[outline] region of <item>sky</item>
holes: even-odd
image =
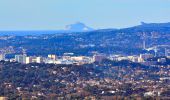
[[[140,24],[141,21],[148,23],[159,23],[170,22],[170,0],[0,0],[0,30],[5,30],[9,31],[10,30],[55,30],[64,29],[65,26],[76,22],[81,22],[86,24],[86,25],[96,29],[113,28],[123,28],[132,26]]]

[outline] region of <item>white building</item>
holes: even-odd
[[[26,64],[32,63],[31,62],[30,57],[26,57]]]
[[[33,56],[29,57],[25,55],[15,55],[15,61],[16,61],[23,64],[36,63],[42,63],[43,61],[42,57],[37,57]]]
[[[56,60],[57,58],[57,56],[53,54],[49,54],[48,57],[49,59]]]
[[[43,63],[43,58],[41,57],[26,57],[26,64],[33,63]]]
[[[0,54],[0,61],[3,60],[5,60],[5,54]]]
[[[42,63],[43,61],[42,57],[36,57],[36,61],[37,59],[36,63]]]
[[[26,55],[15,55],[15,61],[16,61],[20,63],[26,64]]]

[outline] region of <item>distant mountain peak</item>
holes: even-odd
[[[93,29],[87,26],[83,23],[79,22],[75,22],[77,23],[71,24],[66,26],[65,29],[68,31],[79,32],[88,31],[92,31]]]
[[[146,25],[148,23],[142,22],[141,21],[141,25]]]

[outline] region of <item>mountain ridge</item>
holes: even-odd
[[[84,23],[79,22],[72,24],[68,25],[67,24],[65,29],[66,31],[79,32],[92,31],[95,29],[88,27],[90,26],[86,26]]]
[[[119,32],[127,32],[125,33],[133,32],[131,33],[140,32],[151,32],[155,31],[160,32],[170,33],[170,22],[164,23],[149,23],[141,22],[141,24],[139,25],[134,26],[126,28],[116,29],[117,28],[101,29],[94,29],[90,27],[89,27],[84,24],[80,22],[78,22],[73,24],[67,25],[66,24],[66,28],[63,30],[40,30],[30,31],[32,30],[28,31],[0,31],[0,35],[35,35],[50,34],[67,33],[74,33],[95,32],[110,32],[114,31]]]

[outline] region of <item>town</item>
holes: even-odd
[[[170,17],[170,0],[0,0],[0,100],[170,100]]]
[[[170,80],[170,56],[156,57],[151,54],[142,54],[138,56],[125,56],[115,55],[107,56],[103,54],[97,54],[91,57],[83,56],[73,56],[73,53],[65,53],[65,55],[61,57],[57,57],[56,55],[49,54],[48,57],[44,57],[28,56],[26,54],[20,55],[15,55],[15,58],[11,59],[5,59],[5,56],[1,54],[0,71],[1,82],[0,88],[0,92],[1,98],[6,99],[48,99],[46,98],[63,100],[68,99],[90,99],[95,100],[102,99],[106,100],[121,99],[140,99],[138,100],[147,99],[169,99],[170,93],[170,86],[164,84],[169,84]]]
[[[35,36],[18,36],[8,35],[0,36],[0,99],[37,99],[66,100],[84,99],[87,100],[116,100],[129,99],[140,100],[147,99],[151,100],[158,99],[170,99],[170,58],[169,35],[162,32],[137,32],[125,34],[124,32],[107,31],[91,32],[75,34],[76,33],[58,34],[47,34]],[[107,35],[103,35],[104,32]]]
[[[118,61],[127,60],[131,61],[135,63],[138,63],[149,66],[154,65],[158,62],[160,63],[164,63],[166,62],[166,58],[170,58],[169,53],[170,55],[170,52],[169,52],[165,54],[166,55],[158,58],[157,61],[150,59],[158,56],[152,54],[146,53],[145,54],[125,56],[121,55],[109,55],[96,53],[96,54],[90,57],[91,56],[74,56],[74,53],[64,53],[64,55],[62,56],[58,56],[54,54],[48,54],[48,56],[47,57],[37,56],[27,56],[27,54],[25,53],[19,55],[15,55],[15,58],[7,59],[5,58],[5,54],[0,54],[0,61],[3,60],[5,61],[16,62],[24,64],[37,63],[54,64],[62,64],[69,65],[74,64],[78,65],[89,64],[96,62],[100,62],[104,60],[104,59],[108,59],[114,61]],[[151,60],[148,60],[149,59]]]

